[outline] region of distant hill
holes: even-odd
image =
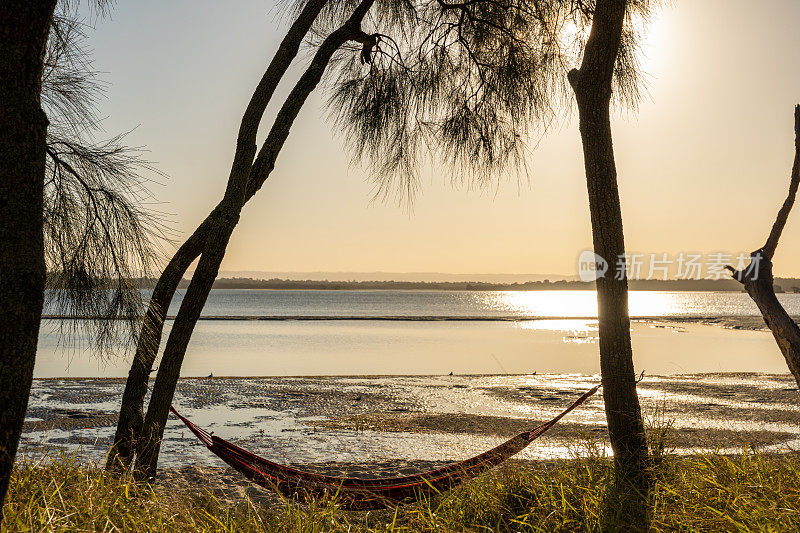
[[[215,281],[214,289],[262,289],[285,290],[462,290],[466,291],[495,290],[594,290],[594,283],[566,280],[554,281],[550,280],[507,283],[494,283],[471,281],[428,282],[414,281],[346,281],[314,280],[257,279],[241,277],[237,278],[220,278]],[[733,279],[717,280],[633,280],[629,282],[630,290],[669,291],[718,291],[741,292],[743,287]],[[775,283],[776,292],[800,292],[800,278],[776,278]],[[188,288],[188,280],[183,279],[178,288]]]
[[[578,275],[549,274],[470,273],[459,274],[436,272],[391,272],[375,271],[371,272],[355,271],[334,272],[324,271],[292,272],[248,271],[220,271],[219,278],[248,278],[260,280],[280,279],[286,280],[323,281],[339,282],[344,281],[399,281],[422,282],[471,282],[494,283],[522,283],[534,281],[554,280],[578,280]]]

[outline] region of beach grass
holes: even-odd
[[[16,469],[4,513],[5,519],[2,531],[248,531],[293,532],[488,531],[596,531],[609,524],[609,506],[605,503],[612,486],[612,470],[609,461],[600,456],[540,464],[512,463],[448,493],[394,509],[368,512],[349,512],[339,509],[333,500],[265,506],[245,498],[235,502],[221,498],[199,483],[192,487],[140,484],[106,475],[100,469],[81,463],[68,455],[43,461],[25,462]],[[778,455],[746,450],[739,454],[700,453],[689,456],[663,455],[654,467],[655,488],[652,492],[652,531],[800,531],[800,454],[793,452]]]

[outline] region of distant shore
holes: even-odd
[[[548,290],[595,290],[595,283],[572,280],[547,280],[509,283],[473,282],[452,281],[442,282],[390,280],[386,281],[344,281],[240,278],[218,278],[214,284],[214,289],[262,289],[285,290],[417,290],[446,291],[525,291]],[[743,292],[742,284],[732,279],[708,280],[704,279],[674,280],[654,280],[629,280],[629,290],[652,291],[700,291]],[[775,278],[775,292],[800,292],[800,278]],[[135,281],[143,288],[153,288],[155,280],[141,279]],[[179,288],[184,289],[188,287],[189,281],[184,278],[179,284]]]

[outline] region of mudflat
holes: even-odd
[[[173,405],[198,425],[268,458],[338,473],[349,470],[353,475],[407,473],[432,465],[460,460],[490,448],[510,436],[551,418],[598,381],[598,376],[545,374],[541,375],[509,375],[192,378],[182,379]],[[800,441],[800,411],[795,407],[799,393],[789,374],[721,373],[645,377],[639,385],[644,412],[650,426],[672,428],[670,444],[679,453],[701,450],[739,451],[746,446],[779,453]],[[21,449],[28,456],[64,451],[102,462],[114,432],[124,379],[44,379],[35,381]],[[607,448],[602,393],[597,394],[519,456],[524,461],[575,457],[583,443]],[[201,446],[179,421],[171,419],[165,432],[160,464],[169,467],[215,467],[223,464]]]

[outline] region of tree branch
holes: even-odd
[[[794,203],[800,181],[800,105],[795,107],[794,119],[795,143],[795,155],[791,175],[789,191],[787,197],[779,211],[768,238],[761,250],[765,258],[771,261],[777,248],[778,242],[786,223]]]
[[[361,22],[373,4],[375,0],[363,0],[344,24],[328,36],[319,47],[311,63],[293,88],[277,115],[272,127],[251,168],[245,199],[245,203],[259,190],[274,168],[276,159],[288,136],[290,128],[307,98],[319,83],[334,53],[349,40],[361,43],[366,47],[377,42],[377,35],[369,35],[362,31]],[[364,57],[362,51],[362,62]]]

